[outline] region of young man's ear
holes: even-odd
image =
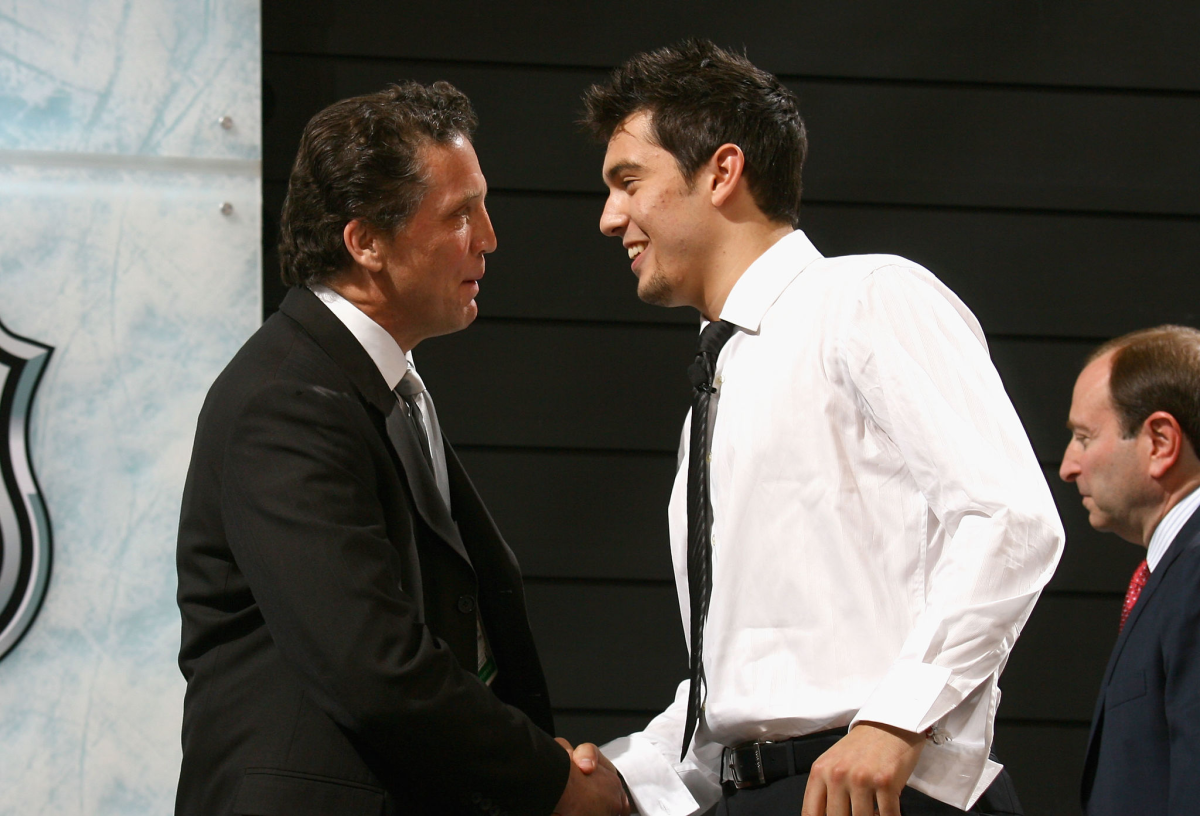
[[[353,261],[357,264],[372,272],[378,272],[383,268],[383,262],[380,253],[380,244],[378,231],[359,219],[355,219],[348,222],[343,231],[343,238],[344,244]]]
[[[730,142],[720,146],[709,160],[707,177],[714,206],[721,206],[728,201],[735,191],[744,171],[745,157],[740,147]]]

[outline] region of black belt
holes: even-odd
[[[721,777],[722,784],[737,789],[755,788],[764,786],[789,776],[808,773],[813,763],[826,751],[849,732],[847,726],[781,741],[750,742],[731,748],[725,748],[722,754]]]

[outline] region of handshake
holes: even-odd
[[[568,741],[557,737],[556,741],[571,755],[572,762],[567,785],[554,811],[557,816],[630,816],[631,804],[623,780],[615,767],[593,743],[584,743],[573,749]]]

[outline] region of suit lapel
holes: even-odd
[[[1200,533],[1200,512],[1195,512],[1179,531],[1156,567],[1150,575],[1117,640],[1102,683],[1102,689],[1106,689],[1119,657],[1144,610],[1150,602],[1172,564]]]
[[[470,560],[448,510],[437,489],[435,479],[425,459],[415,435],[395,395],[388,387],[374,362],[359,342],[332,312],[307,288],[295,287],[290,289],[280,307],[280,311],[297,322],[345,372],[363,398],[385,418],[388,442],[399,457],[403,474],[419,514],[434,532],[469,564]]]

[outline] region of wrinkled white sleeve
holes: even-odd
[[[990,359],[980,325],[956,296],[922,268],[896,265],[880,267],[862,280],[856,296],[846,306],[838,345],[864,414],[897,447],[944,536],[931,545],[924,589],[925,605],[893,666],[853,720],[878,722],[919,733],[935,725],[951,739],[943,745],[928,744],[910,781],[912,787],[967,810],[1001,769],[988,759],[999,698],[998,678],[1043,586],[1052,577],[1065,539],[1053,500],[1027,437]]]
[[[721,794],[719,771],[722,746],[705,739],[702,726],[694,739],[685,759],[681,762],[680,757],[689,683],[686,679],[678,686],[675,699],[669,707],[649,723],[645,730],[620,738],[601,746],[601,750],[618,768],[633,797],[636,810],[643,816],[691,816],[705,811],[718,801]]]

